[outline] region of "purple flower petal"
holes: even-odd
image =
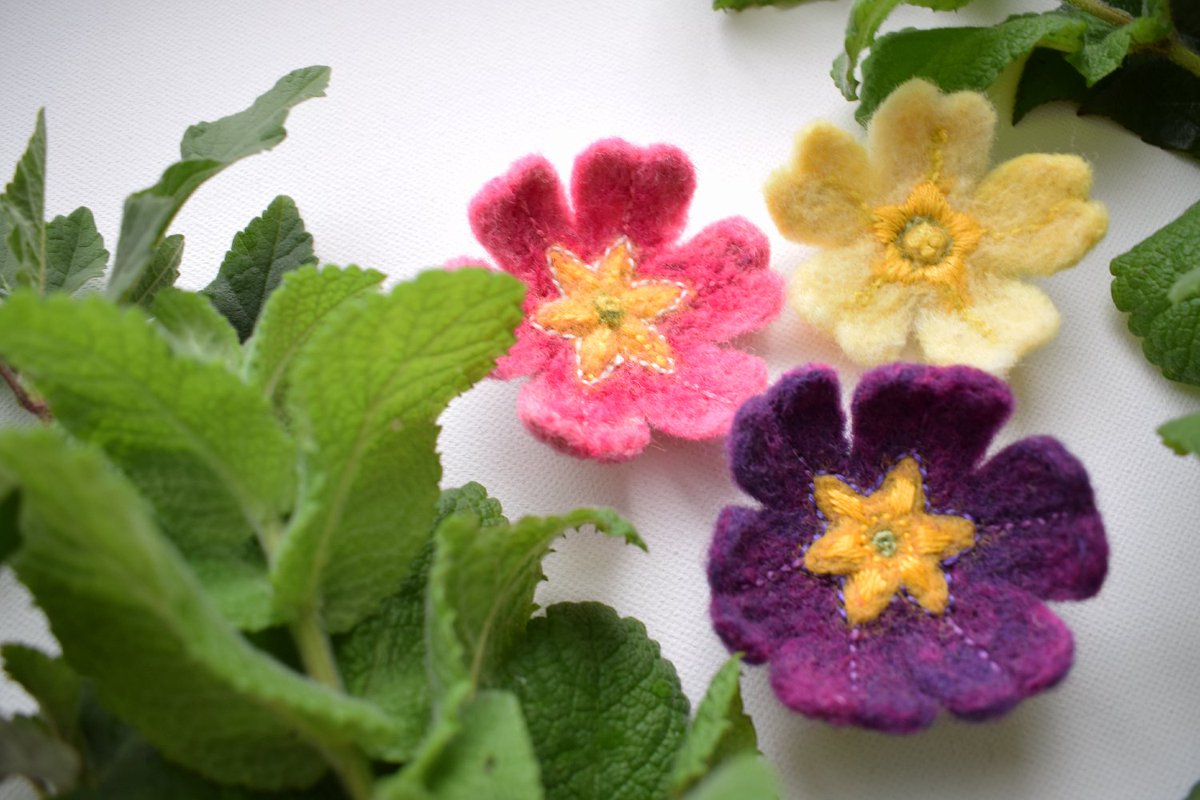
[[[812,509],[812,477],[815,472],[838,472],[843,469],[848,449],[844,434],[844,417],[840,404],[839,387],[836,371],[826,366],[809,366],[785,374],[770,390],[747,401],[738,412],[727,445],[733,476],[741,488],[772,509]]]
[[[961,558],[955,572],[971,580],[1003,581],[1016,585],[1038,597],[1052,600],[1083,599],[1097,593],[1107,572],[1108,547],[1103,524],[1095,505],[1089,480],[1083,465],[1054,438],[1032,437],[1019,441],[999,452],[971,477],[964,489],[961,507],[977,521],[978,544]]]
[[[983,455],[994,435],[1011,413],[1012,397],[1006,383],[986,373],[969,367],[935,367],[897,363],[867,372],[855,391],[852,409],[854,443],[851,455],[851,470],[858,485],[871,486],[903,455],[916,454],[927,476],[926,493],[936,507],[958,492],[960,485]]]

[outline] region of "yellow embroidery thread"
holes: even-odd
[[[934,614],[943,614],[949,602],[949,588],[940,562],[973,546],[976,526],[963,516],[927,514],[921,473],[915,458],[905,457],[887,474],[879,490],[864,496],[833,475],[819,475],[814,480],[816,504],[828,522],[825,533],[810,545],[804,557],[804,566],[812,573],[846,576],[843,592],[847,622],[853,627],[876,619],[903,587],[919,605]]]

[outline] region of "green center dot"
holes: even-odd
[[[878,554],[886,558],[894,555],[898,548],[897,536],[891,530],[883,529],[876,532],[872,538],[872,544]]]
[[[625,313],[618,299],[608,295],[598,295],[594,301],[596,312],[601,323],[610,328],[617,328],[621,323]]]

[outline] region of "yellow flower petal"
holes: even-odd
[[[631,361],[660,372],[667,372],[675,368],[671,349],[665,337],[636,317],[626,316],[617,333],[622,354]]]
[[[584,337],[576,341],[580,378],[586,383],[593,383],[604,377],[616,366],[618,357],[622,354],[620,337],[615,330],[601,326],[595,328]]]
[[[872,495],[871,512],[896,516],[923,512],[925,507],[925,498],[922,485],[922,477],[919,466],[913,457],[905,457],[890,470],[879,489]]]
[[[850,519],[842,518],[833,523],[820,538],[813,542],[805,553],[804,564],[809,571],[821,574],[843,575],[852,573],[863,568],[870,556],[870,552],[863,544],[864,526]]]
[[[649,321],[660,317],[675,310],[686,293],[683,287],[677,284],[663,281],[649,281],[629,288],[621,296],[621,303],[625,312],[639,319]]]
[[[1006,278],[983,277],[969,283],[972,306],[961,311],[930,304],[917,314],[915,326],[918,340],[927,361],[936,364],[967,364],[1002,376],[1027,352],[1048,342],[1057,332],[1060,322],[1059,314],[1046,294],[1036,287]]]
[[[884,189],[883,202],[900,203],[915,184],[928,180],[938,184],[950,197],[952,202],[969,192],[987,169],[996,119],[995,110],[981,94],[973,92],[959,92],[943,96],[934,85],[924,80],[912,79],[894,90],[875,112],[868,128],[869,153],[876,172],[877,185]]]
[[[901,577],[898,569],[873,565],[860,570],[846,579],[843,590],[845,609],[848,621],[852,626],[873,620],[881,614],[900,587]]]
[[[951,515],[925,515],[913,521],[906,538],[914,554],[922,556],[935,556],[943,560],[973,546],[975,539],[975,525],[968,519]]]
[[[602,291],[621,293],[626,292],[636,268],[630,243],[625,237],[621,237],[608,248],[602,256],[597,266],[596,274],[599,286]]]
[[[814,496],[817,507],[826,518],[830,520],[846,517],[864,524],[869,520],[869,513],[865,505],[865,498],[840,479],[832,475],[816,475],[814,479]]]
[[[1102,238],[1107,228],[1107,212],[1102,204],[1088,200],[1092,182],[1092,170],[1082,158],[1072,155],[1027,154],[1008,161],[992,170],[977,188],[969,211],[985,229],[985,235],[971,260],[976,269],[1003,275],[1020,276],[1049,275],[1074,264]]]
[[[935,614],[939,614],[945,611],[949,598],[948,585],[944,574],[934,559],[914,558],[903,559],[899,566],[900,578],[907,591],[925,609]]]
[[[569,296],[545,303],[538,307],[533,315],[533,322],[544,330],[561,336],[574,337],[585,335],[599,324],[598,316],[594,303],[587,298],[573,297]]]
[[[597,273],[568,249],[558,246],[553,246],[547,252],[547,262],[552,275],[563,296],[594,292],[598,286]]]
[[[870,168],[865,150],[851,135],[828,123],[818,122],[798,134],[792,164],[772,173],[765,187],[765,196],[769,212],[782,234],[788,239],[823,246],[838,246],[850,243],[869,228],[871,218],[867,201],[873,194]]]

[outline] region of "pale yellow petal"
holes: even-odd
[[[620,353],[620,339],[615,330],[602,326],[594,329],[584,337],[576,341],[576,348],[580,378],[587,383],[592,383],[606,376],[616,364],[616,360]]]
[[[942,570],[932,559],[912,557],[901,561],[899,570],[904,587],[921,606],[932,613],[939,614],[945,611],[949,598],[949,588]]]
[[[974,544],[975,534],[975,526],[971,520],[953,515],[923,515],[910,522],[908,538],[910,550],[918,555],[935,557],[939,560],[943,560],[963,551]]]
[[[986,277],[970,281],[969,290],[972,304],[961,311],[934,304],[928,305],[916,315],[916,333],[927,362],[935,364],[966,364],[1003,376],[1025,353],[1050,341],[1057,332],[1060,322],[1059,314],[1046,294],[1036,287],[1011,279]]]
[[[818,508],[827,519],[833,521],[844,516],[864,524],[869,518],[864,506],[865,498],[836,476],[826,474],[814,476],[814,498]]]
[[[913,186],[925,180],[936,182],[948,195],[954,205],[959,197],[965,197],[983,175],[988,166],[996,118],[995,110],[983,95],[975,92],[958,92],[944,96],[932,83],[914,78],[895,89],[877,109],[870,122],[868,130],[869,152],[884,202],[899,203]]]
[[[564,336],[584,336],[599,324],[595,303],[589,298],[565,297],[561,299],[545,303],[538,307],[533,315],[533,320],[536,325],[549,332]]]
[[[871,216],[867,202],[874,194],[871,182],[871,172],[865,149],[849,134],[829,123],[817,122],[797,135],[795,154],[791,164],[774,172],[769,178],[764,191],[769,212],[781,233],[788,239],[821,246],[841,246],[851,243],[870,228]]]
[[[674,283],[663,281],[649,281],[640,285],[631,287],[620,295],[620,302],[625,312],[641,320],[653,320],[673,310],[679,304],[685,293],[684,287]]]
[[[636,269],[632,246],[626,238],[621,237],[608,248],[602,256],[597,267],[597,274],[599,285],[602,290],[616,294],[622,292],[627,288]]]
[[[985,235],[971,259],[978,269],[999,274],[1015,276],[1048,275],[1075,264],[1102,238],[1107,228],[1107,212],[1102,204],[1088,200],[1092,182],[1092,169],[1081,157],[1071,155],[1029,154],[1010,160],[992,170],[977,188],[969,212],[985,228]]]
[[[811,544],[805,554],[804,561],[805,568],[816,574],[845,575],[861,569],[866,563],[870,555],[870,551],[863,543],[863,525],[848,518],[842,518],[828,526],[825,534]]]
[[[898,570],[891,568],[875,568],[867,567],[846,579],[843,590],[845,608],[848,622],[852,625],[868,622],[878,617],[887,606],[899,588],[901,580]]]

